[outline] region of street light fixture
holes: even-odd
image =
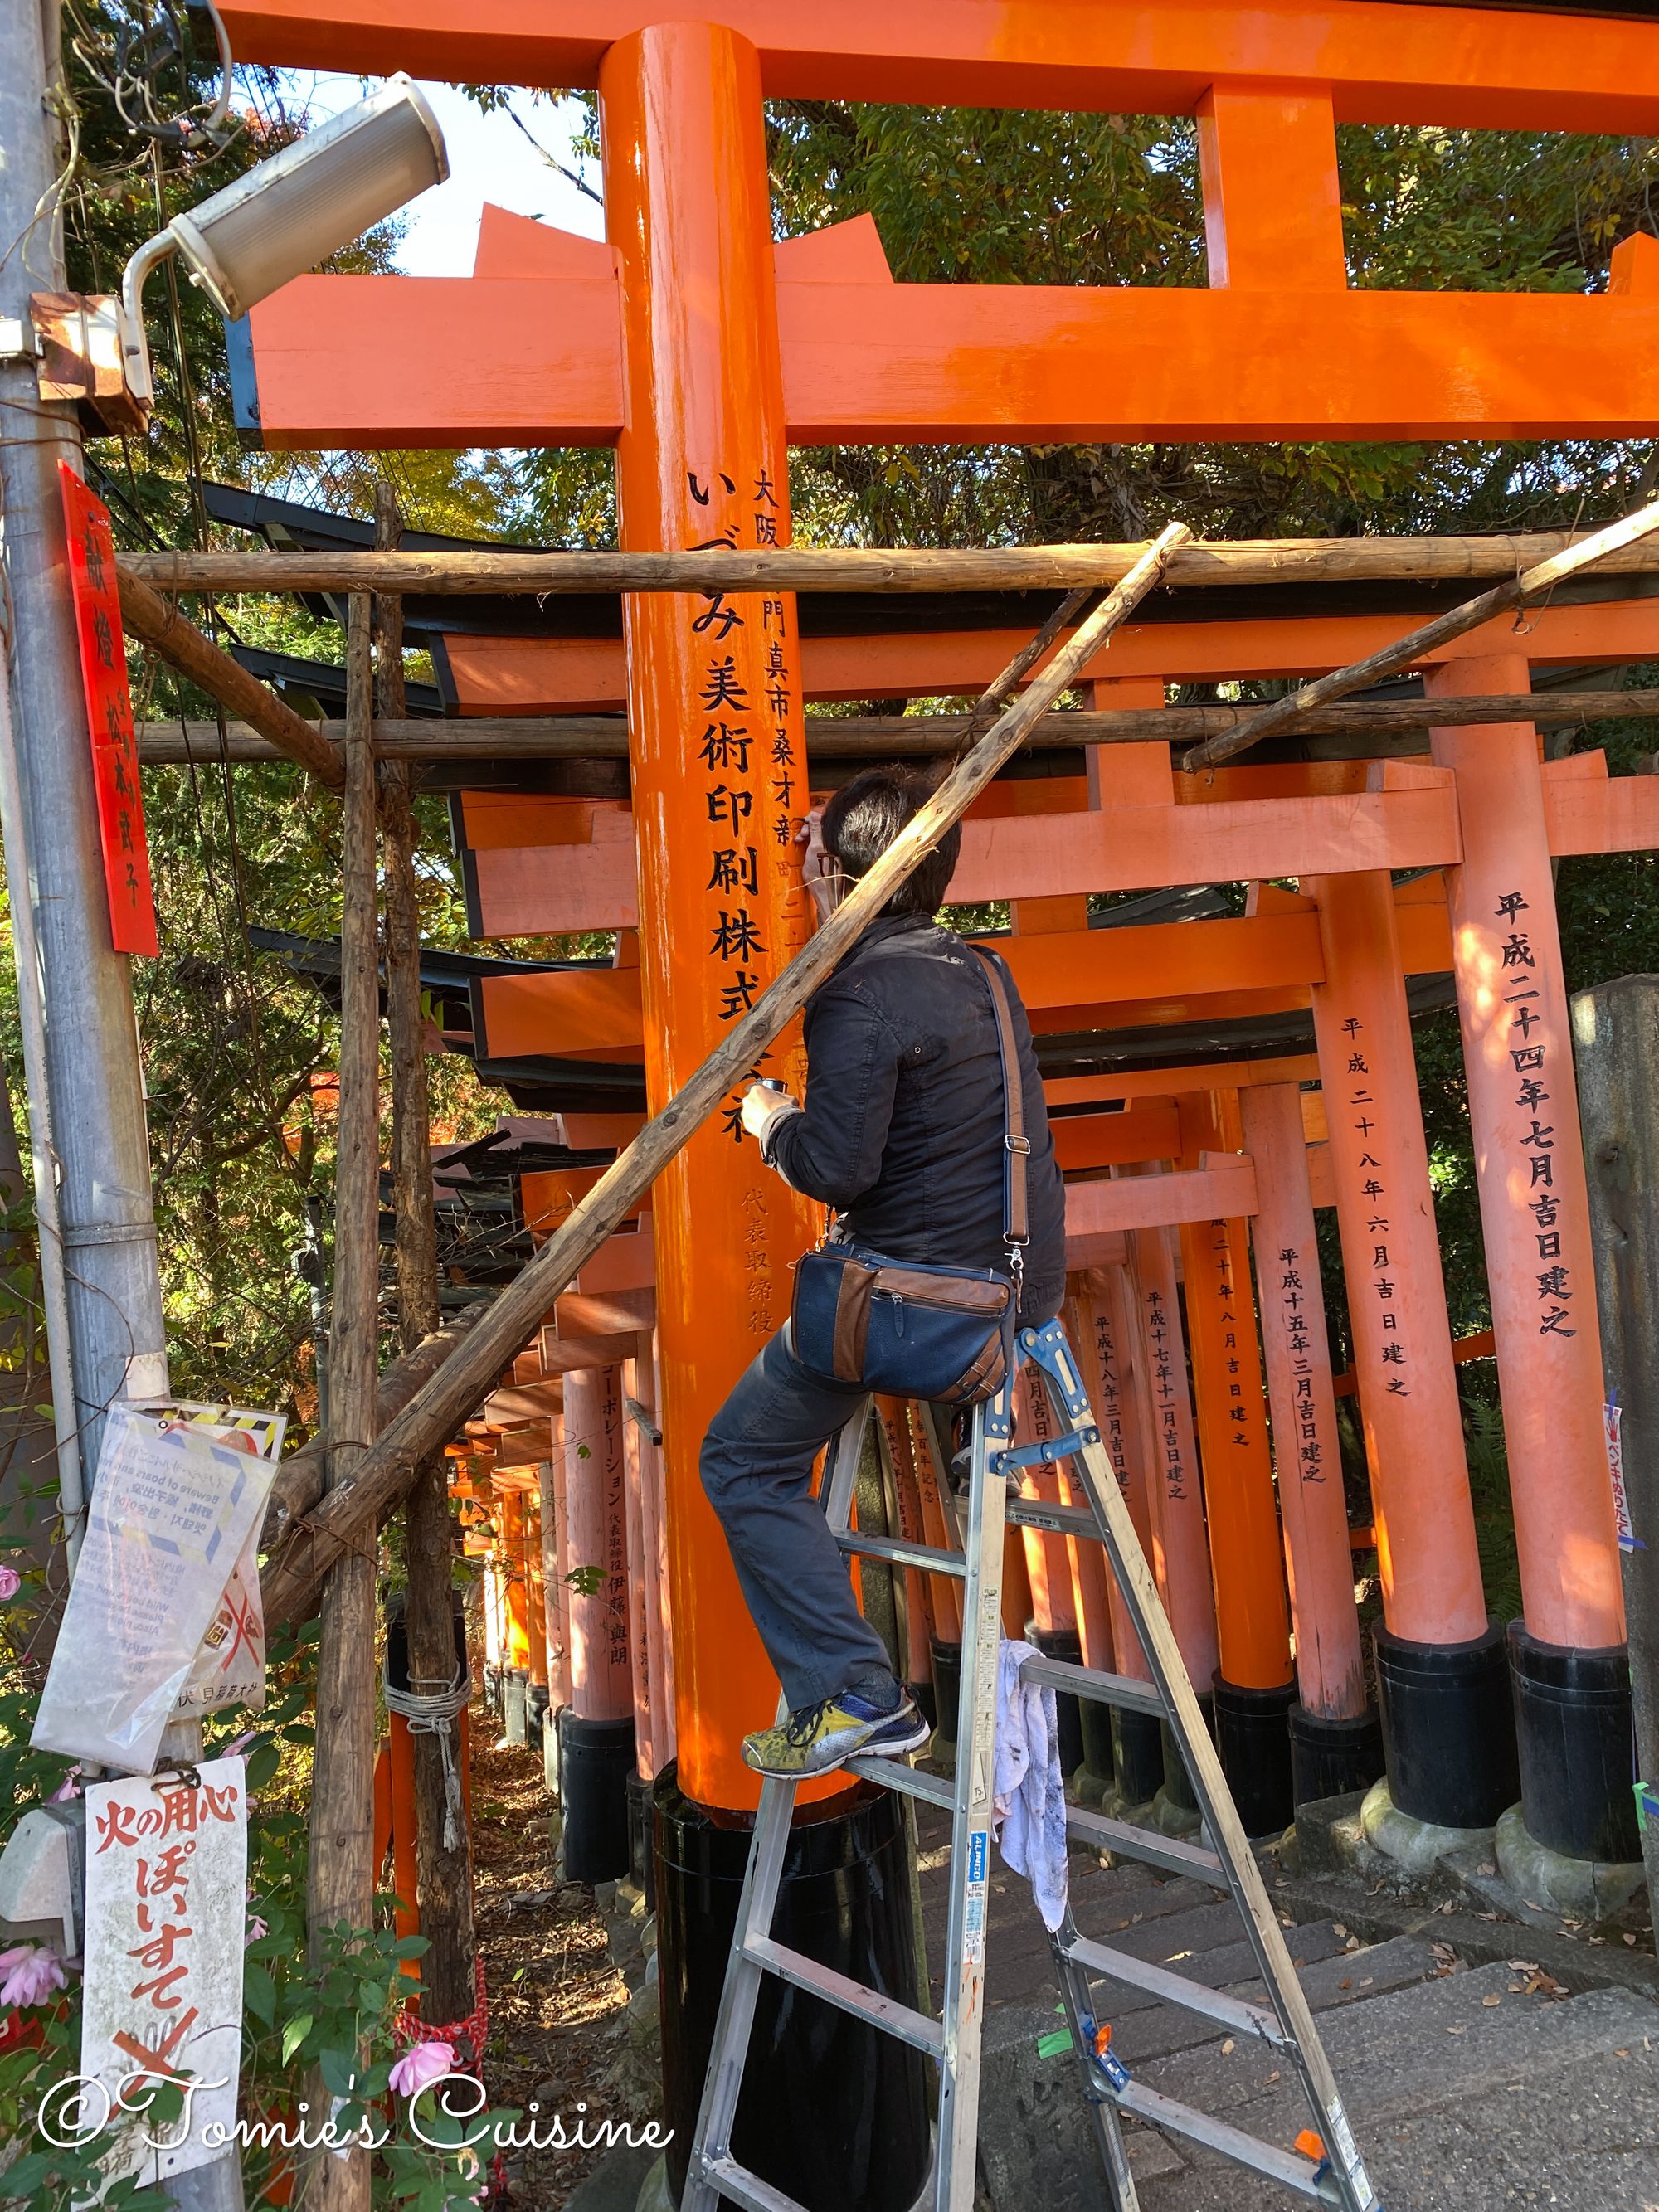
[[[139,248],[127,265],[122,283],[123,348],[130,391],[146,408],[153,399],[153,385],[140,298],[147,276],[176,252],[189,266],[191,279],[228,320],[240,319],[251,307],[343,246],[450,173],[442,132],[426,99],[406,74],[398,73],[367,100],[301,137],[172,222]]]

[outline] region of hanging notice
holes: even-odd
[[[1637,1538],[1631,1518],[1622,1462],[1621,1409],[1615,1401],[1604,1403],[1604,1430],[1614,1504],[1619,1547],[1622,1553],[1646,1548],[1645,1544]]]
[[[270,1462],[191,1423],[123,1403],[110,1408],[82,1547],[31,1738],[35,1746],[137,1774],[152,1771],[164,1729],[188,1683],[204,1637],[216,1620],[234,1569],[259,1525],[274,1469]]]
[[[59,461],[59,473],[68,541],[70,580],[88,714],[100,838],[114,949],[130,953],[157,954],[158,940],[109,512],[67,463]]]
[[[116,2141],[105,2166],[111,2182],[130,2173],[153,2184],[222,2154],[235,2119],[245,1951],[247,1810],[243,1759],[230,1757],[204,1764],[185,1778],[128,1779],[89,1786],[87,1791],[85,1966],[81,2066],[88,2123],[102,2116],[106,2100]],[[167,2081],[185,2084],[185,2112],[169,2124],[134,2112],[143,2089]]]
[[[257,1561],[259,1527],[257,1521],[245,1544],[213,1620],[210,1623],[176,1709],[176,1717],[197,1717],[236,1706],[258,1711],[265,1698],[265,1644]],[[142,1410],[157,1418],[186,1422],[229,1446],[275,1464],[279,1460],[287,1415],[224,1406],[150,1403]]]

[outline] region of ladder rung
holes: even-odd
[[[964,1578],[966,1571],[965,1559],[961,1553],[911,1544],[901,1540],[848,1531],[841,1533],[836,1540],[842,1551],[889,1563]]]
[[[1214,2021],[1240,2034],[1259,2037],[1276,2049],[1289,2048],[1289,2042],[1274,2012],[1209,1987],[1160,1966],[1145,1961],[1081,1936],[1060,1944],[1064,1956],[1085,1970],[1139,1989]]]
[[[892,1789],[896,1792],[921,1800],[947,1811],[955,1809],[954,1785],[945,1778],[909,1765],[902,1759],[866,1754],[852,1757],[842,1762],[845,1770],[868,1782]]]
[[[1162,1721],[1169,1717],[1158,1690],[1149,1681],[1099,1672],[1071,1662],[1044,1657],[1025,1660],[1021,1668],[1021,1678],[1065,1692],[1148,1714]]]
[[[1067,1814],[1067,1837],[1178,1875],[1188,1875],[1224,1889],[1231,1885],[1219,1857],[1211,1850],[1073,1807]]]
[[[804,2212],[804,2208],[795,2200],[769,2185],[728,2154],[720,2158],[701,2158],[701,2178],[722,2196],[750,2212]]]
[[[757,1966],[896,2037],[938,2061],[943,2057],[943,2032],[939,2022],[768,1938],[754,1937],[743,1947],[743,1954]]]
[[[1132,2081],[1125,2088],[1111,2091],[1109,2100],[1121,2110],[1152,2125],[1206,2146],[1232,2161],[1270,2178],[1298,2196],[1318,2203],[1340,2207],[1342,2201],[1334,2177],[1315,2181],[1316,2165],[1297,2153],[1279,2148],[1213,2116],[1167,2097],[1138,2081]]]
[[[1006,1449],[996,1455],[991,1471],[999,1475],[1053,1464],[1078,1455],[1085,1447],[1100,1442],[1099,1430],[1091,1424],[1071,1431],[1058,1437],[1045,1439],[1025,1447]]]

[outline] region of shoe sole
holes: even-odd
[[[802,1782],[836,1771],[848,1759],[861,1757],[897,1757],[924,1747],[931,1739],[932,1730],[920,1713],[916,1728],[902,1739],[867,1742],[849,1748],[833,1760],[821,1766],[777,1771],[757,1765],[745,1756],[745,1764],[766,1778]]]

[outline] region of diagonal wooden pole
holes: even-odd
[[[988,732],[977,738],[886,852],[680,1091],[620,1156],[559,1229],[355,1466],[349,1486],[330,1492],[264,1571],[261,1588],[268,1620],[303,1618],[318,1582],[407,1487],[419,1462],[471,1411],[579,1270],[834,967],[896,891],[1021,744],[1030,727],[1073,682],[1115,630],[1163,576],[1171,557],[1191,537],[1185,525],[1173,524],[1149,547]]]
[[[1387,647],[1310,684],[1261,709],[1231,733],[1207,740],[1186,755],[1182,765],[1189,773],[1218,766],[1267,738],[1297,726],[1316,710],[1407,667],[1443,645],[1504,612],[1522,607],[1578,572],[1659,532],[1659,502],[1655,502],[1414,630]]]

